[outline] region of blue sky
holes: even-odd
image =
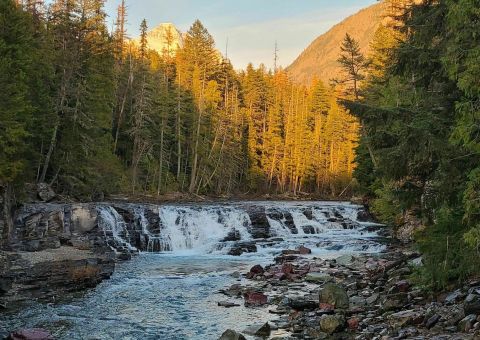
[[[196,18],[200,19],[215,39],[217,47],[224,53],[227,39],[229,43],[228,54],[236,68],[244,68],[249,61],[257,65],[262,62],[268,66],[272,66],[275,42],[278,41],[279,55],[279,63],[284,66],[288,66],[316,37],[325,32],[336,23],[361,9],[377,2],[377,0],[173,0],[126,0],[128,8],[128,32],[131,37],[136,37],[141,20],[145,18],[151,28],[162,22],[172,22],[183,32],[187,31]],[[114,20],[117,6],[122,0],[107,0],[106,5],[110,23]]]

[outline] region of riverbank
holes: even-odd
[[[278,315],[278,319],[270,323],[261,322],[244,333],[248,335],[269,336],[279,329],[288,334],[275,339],[471,339],[480,339],[480,281],[472,281],[454,290],[434,296],[414,284],[411,280],[412,274],[416,267],[421,265],[422,258],[419,254],[399,245],[390,245],[386,251],[378,254],[353,255],[344,255],[336,258],[322,259],[308,255],[309,249],[286,250],[271,264],[265,267],[255,266],[244,276],[250,281],[242,287],[237,285],[224,289],[227,296],[243,296],[245,308],[268,307],[270,313]],[[222,340],[234,339],[235,331],[242,333],[242,329],[226,332]]]

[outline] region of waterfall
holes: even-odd
[[[175,205],[155,206],[137,204],[111,205],[102,205],[98,207],[98,223],[108,245],[117,251],[172,252],[178,253],[191,252],[203,254],[216,252],[227,253],[236,246],[245,251],[251,251],[259,241],[253,237],[281,238],[288,242],[281,247],[289,247],[288,240],[296,240],[314,246],[323,243],[330,247],[340,247],[332,243],[338,242],[338,238],[353,233],[360,237],[359,245],[353,245],[360,250],[365,246],[360,236],[365,234],[361,231],[363,224],[357,221],[357,215],[361,207],[346,203],[316,202],[242,202],[244,203],[218,204]],[[327,235],[334,235],[337,239],[333,238]]]
[[[165,246],[165,250],[176,251],[182,250],[195,249],[201,252],[210,252],[214,250],[220,241],[226,239],[231,233],[238,234],[241,240],[251,239],[251,237],[247,229],[250,222],[248,215],[245,211],[230,207],[207,206],[198,208],[188,207],[180,207],[166,206],[159,209],[159,217],[164,228],[161,236],[162,242]]]
[[[138,251],[135,247],[131,245],[130,240],[129,242],[130,236],[126,224],[123,218],[113,207],[109,206],[101,206],[97,208],[99,215],[98,223],[100,228],[102,229],[107,243],[112,249],[117,250],[127,250],[131,252]]]

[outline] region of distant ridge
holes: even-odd
[[[295,82],[308,85],[315,77],[327,83],[339,74],[339,66],[337,61],[340,51],[340,45],[346,33],[348,33],[358,41],[363,52],[366,53],[369,51],[369,45],[373,38],[375,32],[383,19],[384,6],[383,3],[378,3],[362,10],[346,19],[333,27],[329,31],[315,39],[293,63],[287,67],[287,71]]]

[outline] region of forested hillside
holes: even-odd
[[[372,209],[382,220],[401,228],[412,224],[412,220],[417,220],[417,239],[425,256],[422,279],[434,288],[443,288],[454,280],[460,280],[480,271],[479,258],[480,234],[479,218],[480,214],[480,146],[479,133],[480,85],[480,0],[457,0],[423,1],[389,0],[390,20],[376,32],[366,70],[358,75],[361,82],[358,100],[346,97],[344,103],[359,119],[363,127],[361,141],[357,152],[355,176],[372,202]]]
[[[0,6],[0,89],[0,186],[4,192],[20,197],[24,187],[49,184],[60,196],[81,199],[100,199],[109,194],[152,195],[157,196],[171,192],[198,194],[312,193],[337,196],[349,188],[357,139],[358,121],[337,104],[334,91],[317,80],[308,87],[293,84],[282,69],[269,70],[262,66],[236,72],[229,61],[217,51],[213,38],[198,19],[186,33],[179,49],[167,47],[160,53],[149,48],[148,24],[144,21],[139,29],[140,39],[135,43],[126,38],[125,25],[127,18],[125,3],[120,7],[113,33],[107,29],[103,0],[56,0],[47,5],[37,0],[3,0]]]
[[[309,85],[315,77],[327,83],[332,79],[338,76],[340,70],[340,66],[337,61],[338,54],[340,53],[340,44],[346,33],[351,34],[358,42],[363,53],[367,53],[370,49],[370,44],[377,29],[385,17],[385,1],[381,1],[352,15],[333,27],[327,32],[321,35],[313,41],[287,69],[293,80],[299,83]]]

